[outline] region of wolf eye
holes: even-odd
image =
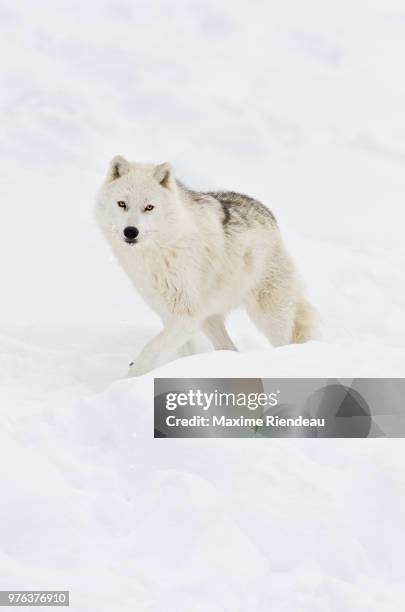
[[[118,201],[117,203],[118,207],[125,209],[123,210],[127,209],[127,206],[125,202],[123,201]]]
[[[148,212],[153,210],[154,208],[154,206],[150,204],[148,205],[144,208],[144,212]]]

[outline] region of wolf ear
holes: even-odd
[[[130,169],[130,165],[128,161],[122,156],[118,155],[111,160],[107,176],[107,182],[113,181],[128,173]]]
[[[171,184],[174,179],[174,174],[173,169],[170,163],[166,162],[156,166],[154,170],[154,176],[161,186],[165,188],[170,188]]]

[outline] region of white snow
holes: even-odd
[[[2,279],[0,321],[0,589],[71,589],[71,608],[78,612],[341,612],[396,612],[404,609],[404,450],[402,440],[153,440],[152,376],[311,376],[316,377],[405,376],[404,200],[405,186],[405,81],[402,66],[405,49],[405,6],[400,0],[310,0],[306,1],[120,0],[37,2],[2,0],[0,7],[2,69],[0,76],[1,123],[0,160]],[[93,196],[112,156],[119,153],[137,161],[172,162],[179,176],[193,188],[230,188],[248,193],[270,204],[322,317],[322,342],[272,349],[240,312],[230,316],[229,331],[242,351],[237,354],[207,352],[167,364],[142,379],[125,379],[127,364],[159,327],[159,322],[135,293],[99,235],[92,217]]]

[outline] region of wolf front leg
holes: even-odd
[[[216,351],[217,350],[231,350],[236,351],[238,350],[234,344],[227,331],[225,326],[224,315],[215,315],[206,319],[203,325],[203,331],[212,343]]]
[[[139,355],[129,366],[128,376],[139,376],[144,374],[156,367],[159,358],[177,350],[183,345],[190,340],[199,327],[201,323],[199,319],[189,316],[183,317],[173,317],[166,323],[164,328],[157,336],[147,343]]]

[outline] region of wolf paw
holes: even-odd
[[[145,374],[150,371],[151,368],[148,368],[145,364],[136,360],[131,362],[130,361],[128,372],[128,377],[134,377],[141,376]]]

